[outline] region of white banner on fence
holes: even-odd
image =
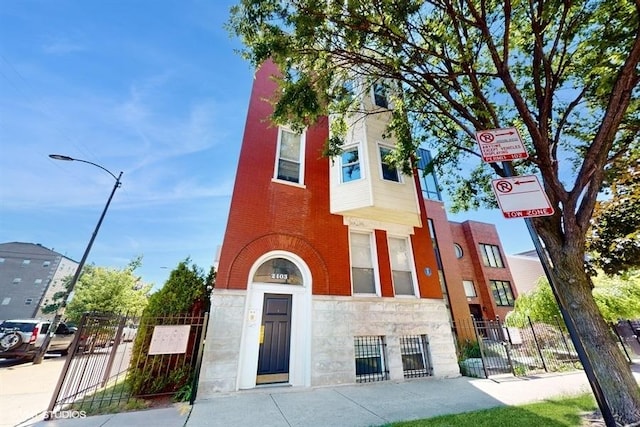
[[[148,353],[149,355],[168,354],[179,354],[186,353],[191,325],[156,325],[154,329]]]

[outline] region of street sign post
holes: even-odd
[[[523,159],[528,157],[528,153],[516,128],[500,128],[502,129],[485,130],[476,132],[476,140],[479,145],[483,161],[491,163],[496,162],[509,161],[519,159]]]
[[[554,211],[538,179],[535,175],[530,175],[496,179],[492,180],[492,187],[497,199],[499,205],[505,218],[523,218],[553,215]]]
[[[548,255],[542,244],[533,224],[531,217],[554,215],[554,210],[536,176],[515,176],[510,161],[516,159],[527,158],[528,154],[517,131],[514,127],[476,132],[476,139],[480,147],[483,161],[490,163],[501,161],[503,165],[506,177],[492,180],[492,187],[504,216],[508,218],[523,218],[535,247],[554,296],[566,325],[570,336],[593,392],[607,427],[616,425],[616,423],[592,365],[585,351],[584,346],[576,330],[575,323],[567,311],[558,295],[558,279],[553,273]]]

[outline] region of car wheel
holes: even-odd
[[[16,332],[10,332],[3,335],[0,339],[0,349],[3,351],[11,350],[19,346],[22,342],[22,338],[20,334]]]

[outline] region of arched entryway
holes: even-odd
[[[312,280],[307,264],[299,257],[286,251],[272,251],[257,259],[250,271],[242,339],[238,380],[238,389],[249,389],[264,384],[283,384],[295,386],[310,386],[311,287]]]

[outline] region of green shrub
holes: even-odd
[[[132,352],[132,360],[128,380],[133,395],[138,396],[157,394],[177,394],[192,384],[196,354],[189,353],[166,355],[148,355],[149,349],[155,325],[172,325],[178,317],[177,324],[185,324],[185,317],[200,317],[210,309],[210,295],[215,279],[215,269],[211,269],[209,275],[205,278],[203,271],[195,265],[189,266],[190,260],[186,258],[171,273],[169,279],[159,291],[150,296],[149,302],[142,315]],[[202,328],[191,328],[188,348],[195,348],[195,343],[199,342]]]

